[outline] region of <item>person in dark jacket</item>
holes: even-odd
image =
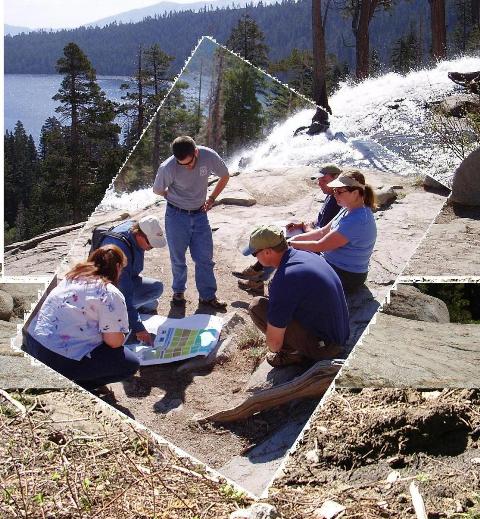
[[[106,235],[102,241],[101,245],[112,244],[117,245],[124,253],[128,260],[128,264],[123,270],[119,280],[118,287],[125,297],[131,333],[135,334],[136,339],[147,344],[152,345],[152,338],[145,328],[138,313],[155,313],[158,305],[158,299],[163,292],[163,283],[157,280],[140,275],[144,268],[144,252],[156,248],[164,247],[166,243],[161,225],[157,217],[148,215],[138,221],[128,220],[113,228],[112,231],[121,235],[128,240],[130,246],[121,239]]]
[[[321,167],[317,175],[311,177],[312,180],[317,180],[320,188],[326,197],[321,207],[316,220],[309,222],[292,222],[287,224],[286,229],[288,234],[291,235],[308,232],[325,226],[337,215],[341,208],[333,195],[333,189],[327,185],[337,178],[343,172],[340,168],[332,164],[328,164]],[[238,282],[238,287],[253,295],[263,295],[264,291],[264,282],[269,279],[273,272],[273,268],[263,267],[259,261],[252,265],[241,271],[235,271],[231,273],[240,279]],[[252,253],[248,247],[244,251],[244,255],[249,255]]]

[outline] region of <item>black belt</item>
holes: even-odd
[[[167,206],[180,212],[188,214],[195,214],[199,213],[204,212],[203,206],[199,207],[201,208],[191,210],[183,209],[175,206],[169,202],[167,202]]]

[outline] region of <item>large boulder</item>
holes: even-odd
[[[390,302],[382,308],[384,313],[403,318],[420,321],[443,323],[450,323],[449,312],[447,306],[442,300],[425,294],[415,287],[410,285],[405,285],[399,284],[397,289],[390,292]]]
[[[5,321],[9,321],[13,314],[14,302],[13,297],[7,292],[3,290],[0,290],[0,320]]]
[[[465,158],[457,169],[454,174],[452,188],[451,201],[460,204],[468,206],[480,206],[480,148],[478,148]]]

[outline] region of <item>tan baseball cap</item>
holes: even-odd
[[[148,215],[143,217],[139,221],[139,226],[140,230],[144,233],[148,240],[148,241],[153,248],[163,248],[166,244],[162,227],[157,217]]]
[[[255,228],[251,234],[250,237],[249,247],[254,255],[259,251],[264,249],[274,247],[286,242],[284,232],[279,228],[273,225],[262,225]]]

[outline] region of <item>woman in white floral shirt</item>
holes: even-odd
[[[106,245],[95,250],[87,260],[78,264],[66,274],[65,278],[48,296],[29,327],[26,339],[25,350],[40,361],[89,390],[127,378],[137,371],[139,364],[138,358],[123,345],[128,330],[128,317],[124,297],[116,286],[121,272],[127,262],[125,254],[116,245]]]

